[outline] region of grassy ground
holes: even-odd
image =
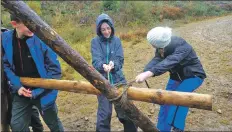
[[[170,3],[162,2],[152,3],[153,7],[149,8],[149,11],[145,10],[146,5],[151,3],[136,2],[136,4],[132,4],[127,8],[123,8],[129,10],[120,10],[120,15],[114,15],[118,12],[107,11],[116,21],[116,35],[120,37],[123,41],[124,53],[125,59],[124,72],[127,80],[133,79],[142,70],[145,65],[152,57],[154,52],[145,39],[147,31],[152,27],[157,26],[168,26],[172,27],[175,34],[183,37],[193,46],[202,62],[208,77],[197,92],[210,94],[214,96],[213,112],[195,109],[190,109],[186,124],[186,130],[194,130],[198,131],[203,130],[232,130],[232,118],[231,114],[232,90],[232,62],[231,58],[232,50],[232,31],[232,16],[218,17],[229,13],[218,10],[217,6],[212,10],[200,2],[190,2],[186,4],[178,2]],[[90,45],[91,38],[95,36],[95,31],[94,20],[101,11],[88,12],[91,10],[98,9],[102,4],[98,2],[92,4],[84,3],[78,4],[74,1],[72,8],[69,2],[65,2],[58,4],[51,3],[44,11],[40,6],[40,2],[28,2],[29,5],[58,32],[61,36],[91,64]],[[71,93],[64,92],[60,92],[57,100],[59,111],[59,115],[66,130],[75,130],[88,131],[95,130],[96,122],[97,101],[96,96]],[[141,102],[135,102],[136,106],[156,124],[159,109],[159,105],[155,105]],[[85,80],[77,73],[60,58],[63,74],[62,79],[75,80]],[[154,88],[164,89],[168,79],[168,73],[155,78],[148,79],[149,84]],[[112,130],[122,130],[122,126],[117,119],[114,111],[112,118]],[[4,26],[10,28],[9,21],[9,14],[3,12],[1,17],[4,23]],[[148,13],[153,13],[153,17],[142,17],[143,21],[139,21],[138,16]],[[225,9],[231,12],[231,7],[229,3]],[[80,24],[80,20],[87,20],[85,24]],[[146,84],[134,85],[140,87],[146,87]],[[124,18],[129,14],[134,17],[128,17],[128,21]],[[218,1],[217,4],[221,7],[222,3]],[[216,113],[220,109],[222,114]],[[145,9],[141,14],[141,10],[134,9]],[[151,22],[146,25],[144,21]],[[118,9],[117,4],[113,8]],[[153,18],[156,21],[149,21]],[[216,3],[212,2],[210,4],[214,5]],[[78,14],[78,10],[83,13]],[[182,13],[188,9],[188,12]],[[86,19],[82,16],[88,16]],[[200,21],[204,19],[206,21]]]
[[[232,16],[228,16],[226,17],[216,18],[200,22],[192,23],[182,26],[178,28],[174,28],[174,33],[186,39],[195,49],[204,67],[208,77],[203,84],[196,92],[214,95],[213,96],[213,111],[200,110],[191,108],[186,123],[186,130],[203,131],[211,131],[215,130],[226,131],[232,130],[232,118],[231,114],[232,90],[232,62],[231,58],[232,48],[231,42],[232,40],[231,33]],[[63,123],[66,130],[75,130],[90,131],[95,129],[97,106],[97,100],[95,96],[63,92],[60,92],[57,102],[59,107],[59,115]],[[145,39],[141,39],[141,41],[137,43],[133,41],[127,42],[123,40],[123,44],[125,55],[125,59],[124,72],[127,79],[130,80],[134,78],[143,68],[146,63],[152,58],[154,52],[151,46],[149,46]],[[157,117],[159,109],[159,105],[157,105],[139,102],[135,102],[136,106],[155,123],[157,122]],[[148,82],[154,89],[164,89],[168,79],[168,73],[161,76],[149,79]],[[112,130],[122,130],[123,128],[117,119],[114,111],[112,118]],[[136,87],[146,87],[146,84],[137,84]],[[219,109],[223,112],[221,114],[217,112]]]

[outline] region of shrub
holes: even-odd
[[[163,10],[162,14],[163,12],[163,17],[167,19],[171,19],[174,20],[179,19],[184,17],[184,13],[182,9],[178,7],[173,7],[165,6],[164,5]]]
[[[102,5],[101,10],[106,11],[115,11],[113,12],[119,11],[119,7],[120,9],[119,5],[119,1],[102,1]]]
[[[33,12],[34,10],[40,17],[42,15],[41,8],[41,2],[39,1],[26,1],[26,5],[27,3],[28,5],[32,10],[33,8]]]

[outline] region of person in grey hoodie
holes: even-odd
[[[100,15],[99,15],[96,21],[96,28],[97,36],[92,39],[91,44],[92,63],[93,67],[101,73],[112,85],[118,83],[126,83],[126,81],[122,71],[124,60],[123,50],[122,46],[121,41],[119,38],[114,35],[115,31],[113,22],[111,18],[106,14],[102,14]],[[111,131],[110,127],[112,112],[112,103],[108,101],[108,100],[104,95],[100,95],[96,98],[98,98],[98,105],[96,131],[98,132],[107,131]],[[124,111],[116,106],[115,107],[115,111],[116,109],[118,119],[122,123],[124,127],[124,131],[137,131],[137,128],[131,120],[126,116]]]

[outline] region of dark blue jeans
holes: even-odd
[[[108,101],[108,99],[103,95],[99,95],[98,98],[98,105],[97,118],[96,131],[99,132],[110,132],[111,130],[110,123],[111,125],[112,108],[112,103]],[[124,127],[124,131],[127,132],[137,132],[137,128],[131,120],[126,116],[124,111],[120,108],[116,106],[115,105],[115,110],[117,114],[117,116],[119,120],[123,125]]]
[[[12,103],[12,98],[10,93],[8,94],[9,93],[5,93],[1,94],[1,105],[5,107],[1,107],[1,115],[2,121],[1,119],[2,127],[2,131],[10,131],[10,126],[9,128],[11,119]],[[39,116],[39,112],[36,106],[33,106],[32,109],[32,113],[30,126],[31,126],[33,131],[36,132],[43,132],[44,129]]]
[[[38,108],[43,119],[51,131],[64,131],[63,128],[62,124],[60,120],[57,115],[57,113],[58,113],[56,104],[53,104],[55,105],[51,107],[42,112],[41,113],[40,100],[38,99],[32,100],[29,98],[24,97],[17,94],[13,94],[12,97],[12,110],[11,127],[12,131],[29,131],[29,127],[31,122],[31,119],[33,111],[32,107],[35,106]]]
[[[36,106],[32,106],[32,113],[30,126],[32,127],[33,132],[43,132],[44,129],[39,116],[39,111]]]

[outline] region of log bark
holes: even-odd
[[[118,94],[112,87],[108,81],[95,69],[92,66],[88,65],[87,61],[76,51],[71,48],[50,26],[46,23],[33,11],[22,1],[14,1],[2,0],[1,3],[3,7],[7,9],[9,13],[14,14],[33,32],[55,52],[66,62],[71,66],[85,78],[103,94],[108,99],[117,98]],[[123,110],[125,110],[126,115],[139,127],[144,131],[158,131],[153,122],[138,109],[131,101],[128,100],[122,103],[122,106],[120,101],[116,101],[113,102],[114,105],[120,105]]]
[[[158,89],[139,88],[133,87],[129,87],[128,90],[127,95],[128,93],[128,99],[134,100],[137,101],[141,101],[150,103],[154,103],[162,105],[164,104],[177,105],[190,107],[195,108],[208,110],[212,110],[212,95],[193,93],[183,92],[169,91]],[[55,89],[63,91],[73,92],[77,93],[88,94],[98,95],[102,93],[98,90],[91,84],[87,82],[83,81],[79,81],[59,80],[52,79],[30,78],[25,78],[21,77],[20,79],[23,85],[25,85],[31,87],[42,87],[48,89]],[[120,95],[123,91],[123,88],[121,87],[117,91]]]

